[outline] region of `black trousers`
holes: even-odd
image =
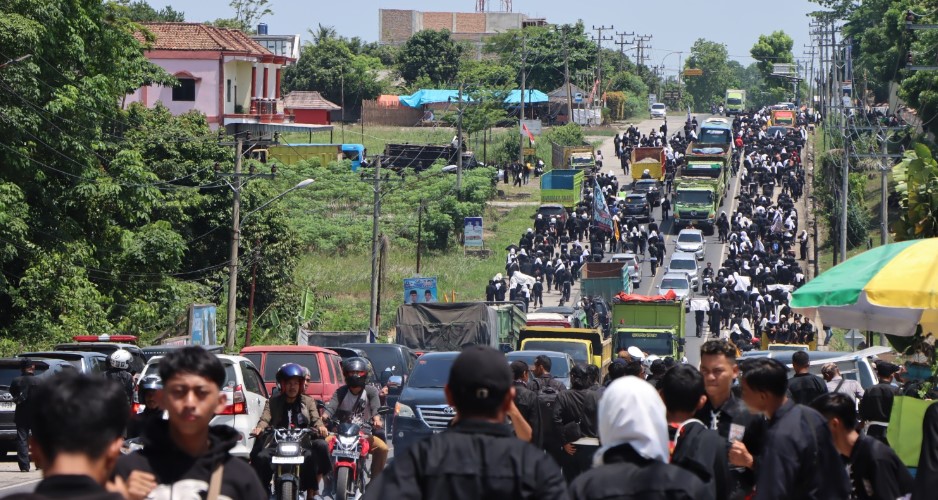
[[[328,446],[323,439],[314,439],[308,447],[304,443],[304,462],[300,469],[300,490],[318,489],[317,474],[327,472],[331,466],[328,454]],[[275,449],[269,445],[269,439],[256,439],[250,455],[250,462],[262,485],[269,488],[273,475],[271,459]]]
[[[30,471],[30,462],[28,440],[30,433],[30,425],[16,424],[17,436],[17,460],[20,471]]]

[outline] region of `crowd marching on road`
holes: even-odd
[[[14,499],[269,499],[272,450],[264,446],[271,428],[308,429],[298,481],[308,500],[320,498],[331,476],[329,424],[362,424],[376,431],[366,439],[371,450],[370,480],[362,498],[533,499],[931,499],[938,484],[938,405],[927,411],[919,467],[914,479],[888,443],[887,430],[894,399],[903,390],[904,369],[887,361],[873,360],[878,383],[866,388],[842,375],[835,363],[823,366],[821,378],[809,372],[811,351],[797,350],[791,356],[792,371],[776,358],[743,356],[762,343],[808,345],[818,341],[815,326],[790,310],[791,293],[806,282],[807,240],[804,215],[795,207],[804,195],[805,169],[802,159],[808,125],[767,133],[765,110],[741,114],[732,122],[734,157],[724,168],[735,184],[712,228],[722,247],[719,261],[706,260],[693,316],[696,324],[693,361],[668,357],[653,359],[636,347],[620,349],[607,368],[576,362],[569,368],[570,387],[553,376],[554,361],[539,354],[530,365],[487,346],[465,345],[442,380],[453,417],[447,428],[415,442],[385,463],[391,451],[380,433],[384,426],[380,405],[387,392],[367,384],[369,364],[355,356],[342,362],[343,386],[323,405],[303,393],[311,375],[305,367],[287,362],[276,371],[278,394],[269,399],[251,436],[258,438],[249,463],[230,454],[240,434],[232,428],[208,424],[225,406],[225,369],[216,356],[199,347],[184,347],[163,356],[156,374],[141,379],[136,394],[127,391],[128,370],[121,353],[110,358],[113,373],[104,378],[68,373],[37,380],[31,363],[24,362],[22,375],[11,382],[10,394],[16,398],[20,470],[30,470],[30,455],[45,476],[34,492],[8,496]],[[505,272],[492,277],[486,288],[486,300],[522,302],[530,312],[545,306],[545,295],[558,293],[560,303],[590,309],[593,298],[581,297],[576,288],[583,264],[626,251],[645,258],[654,281],[669,258],[667,235],[677,229],[669,212],[687,145],[696,140],[699,125],[694,118],[670,136],[666,122],[645,136],[633,125],[612,141],[624,174],[595,170],[580,203],[567,214],[536,214],[534,225],[506,250]],[[664,148],[664,183],[644,193],[649,206],[662,207],[657,223],[649,211],[643,224],[627,208],[631,149],[650,145]],[[125,437],[139,439],[143,449],[130,452],[122,446]],[[130,418],[130,402],[135,399],[146,409]],[[517,182],[527,182],[523,173],[514,172]]]

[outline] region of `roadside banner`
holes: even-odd
[[[437,302],[438,293],[437,292],[437,277],[415,277],[413,278],[406,278],[403,280],[404,290],[404,304],[421,303],[428,303]]]
[[[483,217],[464,217],[464,246],[468,248],[471,247],[483,247]]]
[[[593,202],[593,218],[596,225],[600,228],[606,231],[612,231],[612,217],[605,200],[605,197],[599,185],[597,180],[594,179]]]
[[[189,308],[189,321],[188,321],[190,344],[195,345],[213,345],[217,343],[216,330],[216,304],[191,304]]]

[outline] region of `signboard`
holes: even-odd
[[[649,107],[654,104],[658,102],[656,94],[649,94],[648,97],[648,103]]]
[[[703,70],[698,68],[688,68],[683,71],[683,76],[702,76],[703,72]]]
[[[582,103],[583,99],[583,94],[579,92],[578,92],[573,95],[573,101],[576,103]]]
[[[191,304],[189,308],[189,312],[188,331],[191,345],[212,345],[217,344],[216,327],[216,304]]]
[[[468,248],[473,247],[483,247],[483,221],[482,217],[464,217],[464,246]]]
[[[404,304],[437,302],[437,277],[430,277],[428,278],[406,278],[403,280],[404,290]]]
[[[537,136],[541,135],[542,131],[542,122],[538,119],[533,119],[531,120],[526,119],[520,121],[527,129],[532,135]],[[521,131],[521,135],[527,135],[522,126]]]
[[[853,87],[851,81],[844,81],[842,84],[842,90],[846,92],[852,91]]]

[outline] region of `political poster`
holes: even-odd
[[[466,217],[464,220],[464,247],[483,247],[483,219],[480,217]]]
[[[406,278],[403,280],[404,288],[404,304],[423,303],[428,303],[437,302],[437,277],[431,277],[425,278],[422,277],[418,278]]]
[[[189,336],[191,345],[213,345],[217,343],[216,328],[216,304],[191,304],[189,310]]]

